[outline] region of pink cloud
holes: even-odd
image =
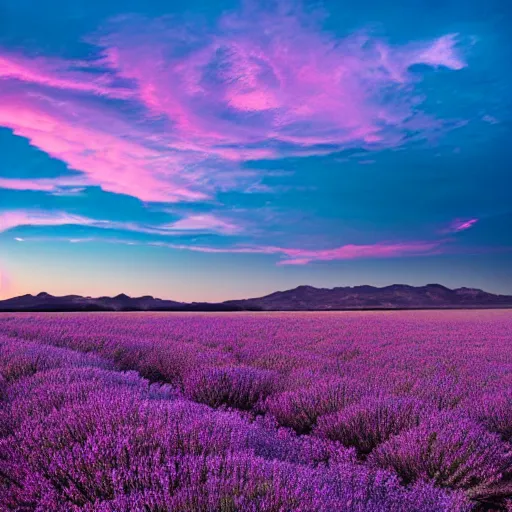
[[[167,117],[184,139],[194,139],[205,151],[215,153],[223,143],[243,145],[273,141],[295,144],[303,147],[330,144],[343,148],[354,144],[386,146],[398,143],[401,134],[389,133],[388,129],[404,131],[404,124],[411,115],[414,101],[403,92],[403,99],[387,104],[380,99],[383,91],[416,80],[408,70],[415,63],[458,70],[465,66],[456,49],[457,37],[451,34],[428,42],[412,44],[395,48],[382,41],[363,35],[357,35],[337,40],[311,26],[296,13],[286,15],[261,12],[227,16],[221,22],[223,30],[197,49],[175,59],[162,57],[173,53],[172,28],[167,29],[159,23],[152,37],[144,30],[144,37],[133,36],[133,26],[113,32],[100,41],[105,47],[106,60],[120,76],[133,80],[138,84],[139,99],[154,115]],[[212,67],[217,73],[216,80],[208,87],[208,73],[212,74]],[[247,113],[259,115],[248,123],[243,122]],[[226,121],[226,111],[232,114],[232,121]],[[162,40],[171,42],[163,46]]]
[[[296,249],[285,248],[274,246],[222,247],[196,246],[163,242],[151,242],[150,245],[180,250],[188,250],[196,252],[223,254],[224,253],[247,254],[274,254],[283,257],[277,265],[303,265],[317,261],[353,260],[357,259],[378,258],[388,258],[408,256],[418,256],[439,253],[443,241],[433,241],[431,242],[412,242],[380,243],[365,245],[358,245],[350,244],[331,249],[318,250]]]
[[[123,135],[122,126],[117,133],[107,133],[100,128],[101,124],[110,127],[121,122],[109,118],[98,110],[87,110],[74,103],[68,105],[70,114],[66,114],[63,105],[56,105],[42,97],[18,96],[4,97],[5,102],[0,104],[0,125],[10,127],[15,134],[29,139],[32,145],[42,149],[51,156],[67,163],[70,168],[83,172],[89,184],[97,184],[107,191],[134,196],[146,201],[161,201],[168,202],[184,200],[197,200],[206,198],[204,193],[187,188],[186,181],[179,176],[179,159],[168,151],[158,151],[147,146],[141,134],[140,141],[132,141]],[[125,126],[124,135],[137,135],[131,127]],[[98,117],[89,122],[90,115]]]
[[[90,225],[94,222],[92,220],[81,216],[73,215],[62,212],[50,212],[36,211],[14,210],[12,211],[5,211],[0,213],[0,233],[21,226],[46,226],[77,225]]]
[[[471,228],[477,221],[478,223],[478,219],[470,219],[470,220],[463,222],[456,227],[457,232],[458,231],[465,230]]]
[[[473,227],[477,223],[479,219],[475,218],[465,220],[461,219],[455,219],[450,225],[447,229],[443,230],[443,232],[448,233],[452,233],[457,232],[464,231]]]
[[[318,155],[358,146],[373,150],[403,145],[407,135],[414,131],[416,137],[427,137],[432,130],[439,132],[443,122],[420,114],[421,100],[414,92],[414,84],[421,78],[410,70],[416,64],[459,70],[466,65],[457,47],[457,35],[449,34],[435,39],[396,46],[369,34],[357,33],[340,39],[322,31],[298,12],[247,10],[222,17],[213,33],[196,33],[163,19],[154,21],[127,17],[111,23],[102,36],[88,38],[102,56],[95,61],[79,62],[0,53],[0,125],[29,140],[31,144],[83,174],[87,184],[100,186],[103,190],[155,202],[203,201],[212,198],[217,190],[248,188],[248,177],[238,173],[240,165],[249,160],[280,158],[287,155]],[[53,192],[52,184],[33,180],[33,189]]]
[[[464,68],[466,64],[454,49],[457,43],[457,34],[448,34],[437,39],[432,43],[426,45],[417,52],[415,57],[411,59],[410,64],[421,63],[430,65],[434,67],[438,67],[443,66],[450,69],[457,70]]]
[[[0,57],[0,79],[10,79],[46,87],[78,92],[98,94],[110,97],[127,99],[132,96],[132,92],[127,89],[113,86],[112,81],[108,74],[100,74],[95,77],[86,71],[71,71],[69,67],[81,64],[87,67],[87,63],[66,62],[58,59],[50,59],[42,57],[28,58],[22,55],[4,52]]]
[[[351,244],[332,249],[320,250],[284,249],[281,252],[288,258],[280,262],[281,265],[301,265],[309,263],[313,261],[323,261],[344,260],[374,258],[387,258],[428,254],[439,249],[441,242],[437,241],[431,242],[378,243],[367,245],[357,245]]]
[[[10,211],[5,211],[0,213],[0,233],[19,227],[28,226],[40,226],[49,227],[53,226],[74,225],[90,226],[94,224],[94,220],[82,216],[69,214],[65,212],[56,211],[22,210],[14,210]]]
[[[14,190],[18,190],[22,191],[26,190],[37,191],[45,191],[50,192],[56,190],[56,186],[54,184],[39,180],[19,179],[12,179],[0,178],[0,188]]]

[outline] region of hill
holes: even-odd
[[[478,289],[466,288],[450,289],[438,284],[430,284],[418,287],[399,284],[388,286],[380,288],[366,285],[353,287],[317,288],[310,286],[300,286],[294,289],[285,291],[279,291],[263,297],[236,301],[228,301],[223,303],[243,309],[274,310],[333,310],[356,309],[410,309],[437,308],[508,307],[512,306],[512,296],[495,295]]]
[[[187,303],[156,298],[150,296],[132,297],[122,294],[112,297],[103,297],[95,298],[76,295],[54,296],[44,292],[34,295],[29,294],[0,301],[0,311],[245,311],[311,311],[368,309],[411,309],[490,308],[503,308],[512,307],[512,296],[498,295],[471,288],[450,289],[438,284],[431,284],[417,287],[399,284],[379,288],[366,285],[352,287],[320,288],[309,286],[300,286],[291,290],[279,291],[262,297],[240,300],[232,300],[221,303]]]

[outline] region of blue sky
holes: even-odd
[[[303,284],[331,287],[341,285],[439,282],[448,286],[472,286],[512,295],[511,133],[512,9],[500,1],[431,1],[385,2],[364,0],[348,7],[339,2],[187,2],[186,8],[155,1],[84,2],[0,0],[0,286],[0,297],[44,291],[56,293],[153,295],[181,300],[218,300],[258,295]]]

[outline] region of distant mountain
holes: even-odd
[[[412,309],[435,308],[439,309],[460,308],[512,308],[512,296],[496,295],[478,289],[466,288],[450,289],[438,284],[432,284],[418,287],[397,284],[380,288],[366,285],[353,287],[317,288],[310,286],[300,286],[291,290],[275,292],[263,297],[241,300],[232,300],[221,303],[186,303],[145,296],[133,298],[123,294],[112,297],[83,297],[78,295],[54,296],[44,292],[34,295],[25,295],[0,301],[0,311],[168,311],[302,311],[390,309]]]
[[[375,309],[408,309],[437,308],[512,307],[512,296],[495,295],[478,289],[464,288],[450,289],[438,284],[429,284],[425,286],[416,287],[407,285],[396,284],[380,288],[366,285],[351,287],[339,287],[330,289],[307,286],[300,286],[294,289],[285,291],[279,291],[263,297],[243,300],[227,301],[225,304],[243,309],[294,311],[313,310]]]
[[[124,294],[121,294],[114,297],[104,297],[94,298],[75,295],[59,296],[53,296],[47,293],[43,292],[36,295],[25,295],[2,301],[0,301],[0,310],[39,311],[128,311],[172,309],[181,307],[185,304],[176,301],[157,299],[150,296],[145,296],[136,298],[132,298]]]
[[[221,311],[239,309],[234,307],[221,304],[195,303],[185,303],[169,300],[164,300],[150,296],[137,297],[133,298],[123,294],[112,297],[104,297],[94,298],[75,295],[55,296],[42,292],[35,296],[31,295],[25,295],[5,300],[0,302],[0,311]]]

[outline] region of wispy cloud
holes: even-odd
[[[147,245],[175,250],[196,252],[210,254],[250,254],[273,255],[279,256],[278,265],[305,265],[313,262],[366,259],[377,259],[407,256],[421,256],[439,254],[445,241],[395,242],[396,243],[383,242],[374,244],[362,245],[349,244],[331,249],[312,250],[308,249],[288,248],[273,246],[229,246],[219,247],[173,243],[162,241],[135,241],[123,239],[86,237],[78,238],[46,237],[31,237],[24,240],[29,241],[62,241],[74,243],[97,242],[130,245]]]
[[[135,241],[123,239],[91,236],[66,238],[52,237],[36,237],[32,236],[16,237],[16,241],[47,240],[56,240],[74,242],[104,241],[109,243],[142,244],[172,249],[215,254],[266,254],[279,256],[278,265],[303,265],[314,262],[364,259],[375,258],[389,258],[438,254],[445,251],[445,245],[450,243],[451,239],[436,239],[424,241],[413,240],[388,242],[384,241],[368,244],[346,244],[338,247],[317,249],[313,248],[287,247],[276,245],[244,244],[237,242],[237,237],[244,233],[244,227],[211,214],[191,214],[171,223],[151,225],[134,222],[124,222],[94,219],[65,212],[49,212],[33,210],[15,210],[0,212],[0,233],[22,226],[45,227],[72,225],[115,231],[121,231],[159,236],[177,236],[185,233],[234,235],[234,239],[231,245],[215,246],[169,242],[161,239],[139,240]],[[453,223],[450,233],[467,229],[473,225],[471,221],[460,222],[457,224]]]
[[[149,133],[137,133],[137,129],[117,119],[115,112],[80,103],[79,98],[57,101],[44,96],[25,94],[21,91],[1,93],[4,101],[0,106],[0,125],[9,127],[16,134],[29,139],[32,144],[50,155],[67,163],[70,168],[84,173],[89,184],[101,186],[106,191],[135,196],[146,201],[180,201],[206,199],[205,193],[189,189],[184,183],[188,178],[182,179],[179,175],[183,168],[177,155],[173,155],[170,149],[157,150],[150,145]]]
[[[134,222],[124,222],[93,219],[79,215],[75,215],[60,211],[14,210],[0,212],[0,233],[22,226],[36,226],[45,227],[71,225],[76,225],[111,230],[134,232],[156,235],[177,235],[187,231],[198,233],[213,233],[232,234],[242,231],[241,227],[210,214],[206,215],[193,215],[169,224],[151,225]]]
[[[473,227],[480,219],[474,218],[469,219],[456,219],[450,223],[450,225],[441,232],[446,233],[454,233],[464,231],[469,229]]]
[[[0,232],[4,232],[20,226],[51,226],[74,225],[92,225],[94,221],[85,217],[61,212],[30,211],[20,210],[6,211],[0,213]]]
[[[315,261],[351,260],[355,259],[378,258],[389,258],[405,256],[424,255],[430,254],[438,252],[441,245],[440,241],[434,241],[428,242],[423,241],[419,242],[405,242],[389,243],[385,242],[366,245],[357,245],[351,244],[331,249],[319,250],[283,249],[282,252],[286,257],[280,264],[285,265],[303,265]]]
[[[197,252],[212,253],[262,254],[279,255],[282,259],[278,261],[278,265],[303,265],[317,261],[351,260],[373,258],[386,258],[404,256],[425,255],[438,251],[442,242],[430,242],[386,243],[380,243],[369,245],[355,245],[351,244],[329,249],[315,250],[266,246],[234,247],[221,248],[217,247],[198,246],[170,244],[163,242],[156,242],[151,245],[167,247],[174,249],[189,250]]]
[[[196,215],[191,215],[166,226],[170,229],[180,231],[219,232],[228,234],[229,233],[236,233],[241,231],[241,227],[237,225],[219,218],[211,214],[200,214]]]
[[[454,229],[457,231],[461,231],[466,230],[470,228],[475,225],[478,221],[478,219],[470,219],[470,220],[459,222],[455,224]]]
[[[6,189],[22,191],[39,191],[48,192],[57,195],[62,195],[76,193],[83,190],[89,183],[82,177],[68,177],[33,179],[27,179],[5,178],[0,177],[0,189]]]
[[[0,79],[6,79],[38,85],[43,87],[103,95],[108,97],[129,98],[134,94],[128,89],[113,86],[113,78],[103,74],[95,80],[91,80],[91,75],[86,69],[79,71],[71,69],[70,63],[61,60],[42,57],[35,57],[29,58],[19,54],[4,51],[0,57]],[[77,68],[80,64],[86,68],[90,67],[90,63],[81,63],[75,62],[73,67]]]
[[[108,25],[100,35],[89,38],[101,55],[100,59],[80,62],[0,52],[0,125],[29,140],[31,144],[83,174],[86,182],[110,192],[131,195],[144,201],[163,202],[202,201],[212,198],[219,189],[247,187],[247,175],[239,172],[242,164],[251,160],[324,154],[354,147],[376,150],[403,145],[408,137],[422,138],[443,128],[443,121],[425,116],[421,111],[422,98],[414,89],[420,73],[410,71],[415,64],[458,71],[466,65],[458,47],[458,35],[452,34],[396,47],[370,33],[358,32],[341,39],[323,31],[298,9],[275,9],[271,11],[249,7],[240,12],[223,15],[214,30],[208,31],[167,19],[151,20],[134,17],[120,18]],[[54,191],[52,183],[41,181],[18,183],[4,181],[4,187],[33,186],[32,190]]]

